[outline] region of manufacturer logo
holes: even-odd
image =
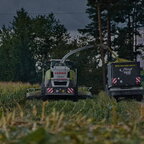
[[[133,68],[121,68],[118,70],[126,75],[131,75],[132,69]]]

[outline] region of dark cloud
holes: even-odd
[[[87,0],[0,0],[0,26],[4,25],[2,24],[8,25],[8,24],[12,19],[14,15],[15,15],[17,10],[23,7],[30,15],[34,16],[43,14],[47,14],[51,12],[53,12],[57,18],[61,21],[62,25],[63,23],[69,31],[73,31],[77,30],[77,29],[85,26],[89,21],[88,17],[85,13]]]

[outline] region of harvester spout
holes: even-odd
[[[80,51],[92,48],[97,47],[103,47],[103,48],[108,50],[116,57],[117,57],[115,53],[113,53],[111,49],[107,46],[103,44],[99,44],[95,45],[90,45],[79,48],[76,49],[71,51],[68,53],[61,59],[60,63],[64,63],[67,58],[72,55]]]
[[[88,45],[90,46],[85,46],[71,51],[64,56],[61,60],[61,63],[64,63],[67,58],[72,55],[80,51],[87,49],[94,48],[94,45]]]

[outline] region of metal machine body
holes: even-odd
[[[141,100],[143,97],[144,90],[142,86],[141,85],[140,67],[140,66],[138,62],[134,62],[126,61],[124,62],[117,62],[109,63],[107,66],[107,91],[110,96],[117,97],[126,97],[133,98],[133,97],[137,99],[137,100]]]
[[[107,81],[106,90],[108,94],[108,95],[116,97],[129,97],[133,98],[134,96],[137,100],[141,100],[143,97],[144,90],[141,84],[140,67],[139,63],[126,60],[118,58],[116,54],[112,52],[112,51],[109,47],[102,44],[103,45],[94,45],[86,46],[73,50],[68,53],[61,59],[52,59],[50,62],[50,67],[47,69],[43,70],[43,76],[41,90],[41,96],[58,95],[68,95],[76,96],[78,95],[77,74],[77,69],[74,68],[69,60],[67,60],[68,57],[80,51],[93,48],[96,47],[102,47],[108,50],[114,55],[117,60],[114,62],[107,64],[107,77],[106,75]]]
[[[68,95],[77,96],[78,94],[77,76],[77,69],[73,67],[71,62],[68,60],[66,59],[70,56],[80,51],[93,48],[95,47],[92,45],[88,45],[90,46],[85,46],[71,51],[65,55],[62,59],[52,59],[50,65],[50,69],[46,70],[43,80],[41,90],[41,94],[42,96],[55,95]],[[99,46],[98,44],[97,46]]]
[[[77,70],[73,68],[72,63],[68,60],[64,63],[60,63],[61,60],[59,59],[52,59],[50,65],[50,69],[46,70],[44,80],[44,82],[42,86],[42,95],[77,95]]]

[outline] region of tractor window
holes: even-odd
[[[75,69],[74,63],[70,61],[64,61],[66,62],[62,64],[62,63],[59,62],[61,61],[51,61],[51,67],[58,66],[67,66],[71,69]]]
[[[53,67],[57,65],[58,65],[59,61],[52,61],[51,63],[51,67]]]
[[[59,62],[54,65],[56,66],[67,66],[63,63],[59,63]]]

